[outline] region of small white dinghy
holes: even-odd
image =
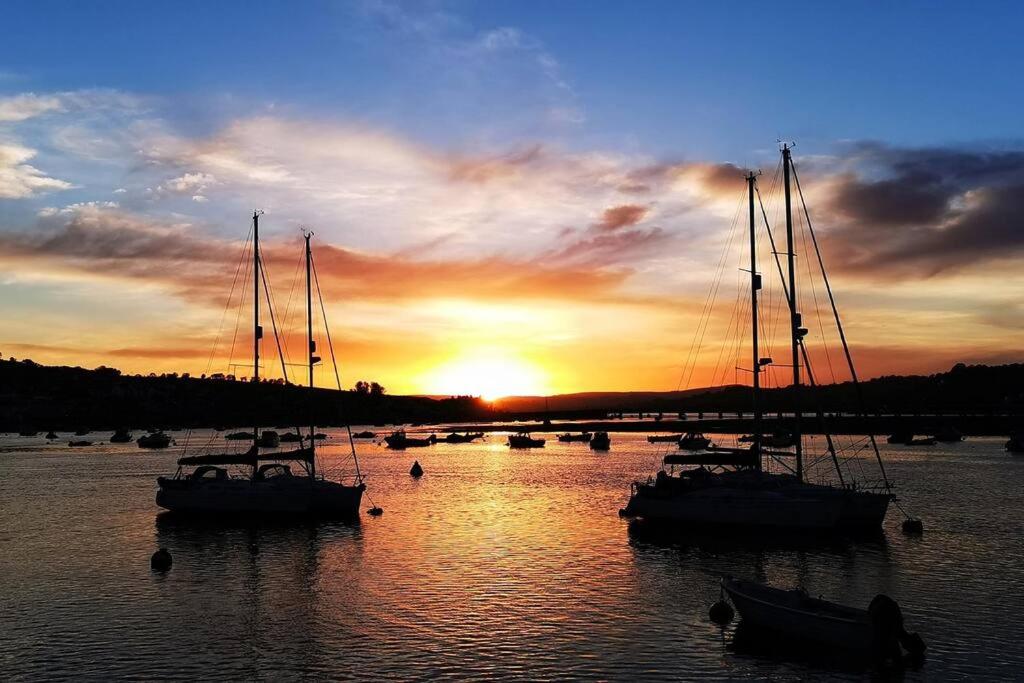
[[[803,590],[785,590],[750,581],[727,577],[722,578],[722,587],[743,620],[753,626],[836,649],[869,654],[880,660],[898,658],[902,655],[900,644],[912,655],[921,656],[926,646],[917,634],[908,634],[903,627],[902,615],[896,602],[884,595],[876,596],[868,609],[859,609],[811,597]]]

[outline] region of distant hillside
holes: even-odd
[[[268,382],[251,383],[223,377],[203,378],[173,375],[128,376],[112,368],[49,367],[26,360],[0,360],[0,431],[93,429],[208,426],[289,425],[312,422],[317,425],[473,422],[519,418],[602,418],[610,412],[703,412],[750,413],[751,387],[733,386],[672,392],[590,392],[544,397],[507,397],[492,406],[476,397],[391,396],[373,384],[359,383],[359,390],[339,391]],[[868,414],[1024,414],[1024,364],[993,366],[957,364],[948,372],[925,376],[886,376],[862,383],[861,389]],[[854,413],[860,409],[856,391],[851,382],[813,388],[803,386],[801,404],[805,412]],[[761,403],[765,413],[790,411],[794,404],[792,388],[764,390]]]
[[[585,392],[548,396],[509,396],[497,400],[492,404],[496,410],[515,413],[521,412],[560,411],[608,411],[617,412],[627,410],[635,410],[641,406],[651,405],[659,402],[674,403],[697,394],[717,393],[727,388],[704,388],[681,391],[660,392],[650,391],[626,392]]]
[[[925,376],[886,376],[862,382],[860,387],[867,413],[1024,413],[1024,363],[995,366],[958,364],[949,371]],[[507,397],[494,403],[497,410],[510,413],[577,412],[719,412],[749,412],[752,408],[750,386],[733,386],[702,388],[676,392],[593,392],[542,397]],[[801,403],[805,411],[856,412],[860,404],[855,384],[846,382],[814,388],[803,386]],[[767,412],[791,410],[794,403],[792,388],[765,389],[762,393],[762,408]]]
[[[309,388],[272,382],[251,383],[218,376],[212,379],[172,375],[128,376],[113,368],[54,367],[10,359],[0,361],[0,431],[131,428],[136,429],[205,426],[235,427],[256,422],[264,426],[307,424],[325,425],[488,420],[492,411],[481,400],[470,397],[455,397],[436,400],[423,397],[391,396],[362,382],[361,391],[343,391]]]

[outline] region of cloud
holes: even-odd
[[[115,209],[119,207],[118,202],[108,201],[91,201],[71,204],[59,209],[55,207],[45,207],[39,210],[37,215],[43,218],[47,218],[59,215],[69,215],[82,213],[100,209]]]
[[[26,93],[8,97],[0,98],[0,122],[20,122],[37,116],[47,112],[63,110],[63,106],[61,98],[55,95],[38,95],[34,93]]]
[[[624,227],[636,225],[646,217],[649,211],[648,207],[631,204],[627,204],[608,208],[603,212],[601,217],[593,226],[603,231],[613,231]]]
[[[72,111],[92,111],[110,109],[137,111],[144,107],[145,99],[137,96],[110,89],[85,89],[45,94],[25,93],[0,98],[0,122],[19,122],[50,113],[62,113]]]
[[[90,203],[45,213],[40,226],[31,232],[0,235],[0,262],[32,263],[32,269],[98,278],[138,281],[166,288],[189,300],[222,305],[229,276],[236,270],[241,244],[204,236],[195,226],[154,221],[113,207]],[[501,256],[485,256],[472,259],[417,259],[362,253],[322,243],[316,250],[317,270],[326,295],[337,299],[355,297],[366,300],[423,299],[445,297],[511,300],[536,298],[585,299],[596,296],[613,296],[628,273],[623,271],[582,269]],[[300,244],[266,241],[262,249],[269,268],[285,263],[292,266]]]
[[[0,143],[0,199],[21,199],[52,191],[63,190],[73,187],[69,182],[51,177],[30,164],[26,163],[36,155],[36,151],[20,145]]]
[[[164,181],[154,189],[146,189],[149,195],[157,199],[169,196],[190,195],[192,200],[196,202],[207,202],[207,197],[203,194],[209,186],[217,184],[217,180],[212,174],[200,172],[190,172]]]
[[[896,277],[933,276],[1019,255],[1024,249],[1024,232],[1021,228],[1024,211],[1024,152],[1010,151],[989,152],[939,148],[899,149],[873,143],[858,145],[839,162],[848,170],[817,181],[810,189],[825,200],[818,214],[830,228],[826,244],[830,262],[849,271],[890,275]]]

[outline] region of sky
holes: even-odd
[[[291,377],[302,360],[301,229],[311,230],[325,307],[343,384],[377,380],[394,393],[502,395],[605,390],[661,390],[749,380],[744,261],[743,170],[756,169],[774,235],[783,235],[778,170],[779,140],[793,142],[802,187],[861,376],[937,372],[957,363],[1022,361],[1024,344],[1024,277],[1018,265],[1024,245],[1024,90],[1018,86],[1024,55],[1017,33],[1024,11],[1012,3],[794,3],[754,4],[563,2],[20,2],[5,3],[5,35],[0,55],[0,354],[47,363],[118,367],[129,372],[247,373],[251,343],[245,290],[235,280],[255,208],[262,209],[261,236]],[[820,382],[847,378],[804,219],[797,224],[798,292]],[[783,345],[778,279],[763,223],[757,229],[768,349]],[[280,376],[268,330],[263,375]],[[327,362],[315,374],[320,386],[336,382]],[[781,358],[769,381],[785,384]],[[322,351],[327,334],[320,316],[315,323]]]

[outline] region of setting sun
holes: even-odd
[[[547,393],[546,374],[534,364],[514,356],[498,353],[455,358],[429,372],[422,383],[433,394],[479,396],[488,401],[511,395],[536,395]]]

